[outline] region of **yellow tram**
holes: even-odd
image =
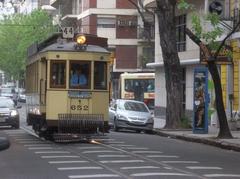
[[[109,128],[108,121],[109,89],[109,65],[110,53],[106,50],[107,46],[107,39],[91,35],[84,35],[76,34],[73,39],[63,39],[61,34],[58,33],[39,44],[35,43],[28,48],[28,56],[26,70],[26,89],[27,123],[32,126],[35,132],[47,139],[59,139],[63,138],[71,139],[73,136],[77,138],[85,137],[100,133],[108,132]]]

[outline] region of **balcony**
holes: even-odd
[[[148,28],[146,27],[147,28],[139,27],[138,30],[138,39],[140,39],[144,41],[151,40],[155,39],[155,31],[154,26]]]

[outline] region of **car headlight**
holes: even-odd
[[[153,117],[152,117],[148,119],[148,123],[154,123],[154,121]]]
[[[127,117],[124,116],[119,114],[118,117],[118,119],[123,120],[128,120]]]
[[[12,110],[10,115],[13,116],[19,115],[18,114],[17,110]]]

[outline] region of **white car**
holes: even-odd
[[[109,108],[109,124],[113,126],[114,131],[118,131],[120,129],[130,129],[134,130],[138,132],[144,131],[148,133],[152,133],[153,127],[154,122],[153,117],[150,111],[146,105],[145,103],[138,101],[133,100],[129,100],[117,99],[116,101],[112,102]]]

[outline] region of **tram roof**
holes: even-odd
[[[76,43],[74,42],[69,42],[65,43],[55,43],[44,48],[39,52],[55,51],[61,51],[76,52],[80,52],[80,51],[75,49],[75,47]],[[108,53],[108,52],[105,48],[95,45],[87,45],[85,50],[82,52],[95,52]]]

